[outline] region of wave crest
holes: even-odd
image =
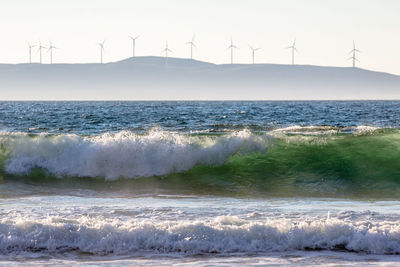
[[[9,173],[19,175],[27,174],[35,168],[42,168],[55,176],[94,177],[103,177],[110,179],[144,177],[166,175],[175,172],[187,171],[197,165],[211,165],[222,164],[231,156],[238,153],[245,153],[266,150],[269,138],[265,136],[256,136],[245,130],[218,137],[206,136],[189,136],[176,133],[166,132],[156,128],[145,135],[140,135],[127,131],[112,134],[108,133],[93,137],[85,137],[72,134],[68,135],[50,135],[42,134],[33,138],[26,135],[17,134],[13,135],[2,135],[0,141],[9,153],[8,158],[5,162],[5,170]]]

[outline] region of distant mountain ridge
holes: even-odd
[[[148,57],[137,57],[104,64],[89,63],[85,64],[0,64],[0,100],[271,100],[364,99],[400,99],[400,76],[386,73],[348,67],[329,67],[306,65],[248,64],[224,64],[220,65],[195,60],[176,58]]]

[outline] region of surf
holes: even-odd
[[[33,137],[28,135],[16,134],[2,136],[3,157],[5,157],[4,168],[7,173],[19,175],[29,174],[34,168],[41,168],[58,177],[70,176],[79,177],[103,177],[108,180],[166,175],[175,172],[187,171],[197,165],[212,165],[223,164],[233,154],[261,151],[265,148],[267,140],[262,137],[253,135],[248,131],[241,131],[217,138],[189,136],[154,129],[145,135],[140,135],[127,131],[112,134],[108,133],[99,136],[57,135],[47,135],[43,134]]]
[[[377,222],[354,219],[353,223],[342,218],[350,215],[357,218],[363,214],[349,214],[343,213],[331,218],[310,217],[306,215],[292,215],[293,219],[275,217],[259,221],[246,220],[235,216],[220,216],[206,220],[198,219],[191,221],[187,220],[171,221],[157,221],[128,218],[106,218],[100,219],[96,216],[81,216],[77,218],[68,218],[60,216],[47,216],[47,218],[1,218],[0,223],[0,229],[4,234],[0,235],[0,252],[3,258],[12,257],[16,255],[25,255],[29,257],[35,252],[35,257],[71,253],[94,256],[102,256],[145,255],[232,255],[240,253],[251,254],[275,252],[322,250],[356,252],[376,254],[400,254],[400,243],[398,238],[400,231],[397,221],[384,220]]]
[[[263,132],[254,132],[247,130],[238,131],[222,134],[184,134],[176,132],[170,132],[155,128],[143,135],[128,131],[91,136],[68,134],[53,135],[49,134],[30,135],[22,133],[4,133],[0,136],[2,174],[10,180],[20,177],[41,176],[58,180],[89,179],[113,181],[117,184],[148,187],[155,183],[164,187],[178,187],[195,192],[208,191],[233,192],[252,195],[305,196],[353,196],[400,197],[400,192],[397,188],[400,183],[400,135],[397,129],[384,128],[360,127],[344,131],[334,127],[292,127]]]

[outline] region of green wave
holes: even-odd
[[[387,129],[359,135],[345,134],[322,136],[283,135],[274,139],[265,153],[261,152],[247,154],[237,153],[229,158],[225,164],[208,166],[198,165],[186,172],[174,173],[164,176],[133,179],[122,179],[115,181],[107,181],[103,179],[83,178],[56,179],[41,169],[36,169],[25,177],[12,176],[4,172],[4,165],[5,155],[1,156],[1,173],[5,176],[4,181],[27,181],[51,187],[87,188],[102,191],[117,191],[128,194],[147,193],[198,194],[210,194],[261,197],[290,197],[297,196],[320,197],[377,198],[400,199],[400,133],[396,130]]]
[[[203,193],[219,191],[239,193],[245,195],[260,196],[282,196],[343,197],[355,197],[400,198],[400,133],[387,133],[383,132],[358,136],[350,135],[345,136],[341,135],[330,137],[304,137],[294,136],[276,140],[266,153],[255,153],[248,155],[234,155],[227,164],[216,166],[198,166],[183,174],[173,174],[164,179],[177,184],[185,184],[197,189],[202,188]]]

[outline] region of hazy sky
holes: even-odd
[[[28,58],[28,50],[25,42],[29,41],[38,44],[39,38],[46,47],[51,39],[59,49],[53,53],[55,63],[68,62],[99,62],[99,50],[96,43],[106,39],[104,61],[115,61],[131,56],[131,42],[127,35],[141,35],[137,43],[137,55],[142,56],[149,55],[162,56],[161,51],[167,39],[174,57],[189,57],[189,47],[185,44],[195,33],[198,49],[194,51],[196,59],[218,63],[228,63],[230,54],[226,49],[232,36],[235,44],[240,48],[235,53],[235,63],[248,63],[252,60],[248,44],[263,47],[257,54],[256,61],[260,63],[290,63],[290,51],[286,49],[296,37],[299,52],[296,56],[296,63],[319,65],[350,66],[351,62],[346,60],[354,38],[358,49],[361,50],[359,67],[400,74],[400,0],[141,0],[0,0],[0,63],[13,63],[26,62]],[[33,55],[34,61],[38,61],[39,56],[35,48]],[[44,53],[44,62],[49,62],[49,53]]]

